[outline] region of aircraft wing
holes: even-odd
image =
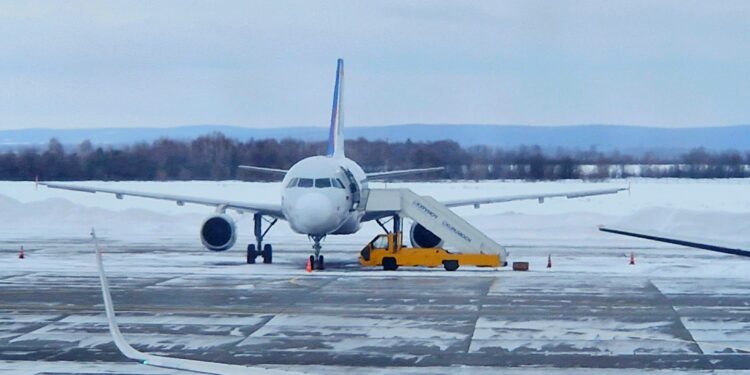
[[[60,189],[92,193],[107,193],[114,194],[116,198],[121,199],[126,196],[173,201],[180,205],[187,203],[216,207],[217,208],[234,209],[242,213],[246,211],[255,213],[259,213],[280,219],[285,219],[281,211],[281,205],[252,203],[226,200],[195,197],[179,195],[157,193],[153,193],[114,189],[77,185],[46,182],[40,182],[37,184],[56,189]]]
[[[628,188],[619,188],[592,190],[571,192],[536,194],[511,195],[481,198],[475,198],[446,201],[440,201],[448,207],[453,207],[473,205],[476,208],[483,204],[507,202],[525,200],[537,200],[542,204],[546,198],[564,197],[570,199],[591,196],[611,194],[615,194],[621,191],[629,190],[629,186]]]
[[[542,204],[546,198],[565,197],[570,199],[575,198],[590,196],[609,194],[613,194],[630,189],[629,188],[616,188],[571,192],[539,194],[515,195],[511,195],[491,197],[444,201],[439,202],[448,207],[455,207],[472,205],[476,208],[483,204],[498,203],[525,200],[537,200]],[[391,216],[397,213],[399,209],[393,208],[386,209],[375,209],[366,211],[361,221],[370,221]]]
[[[264,368],[259,366],[252,367],[171,357],[144,353],[136,349],[127,342],[121,332],[118,325],[107,278],[103,265],[102,254],[94,229],[91,234],[95,242],[96,263],[101,285],[101,289],[110,333],[117,348],[125,357],[139,362],[144,365],[175,370],[179,370],[203,374],[229,375],[234,374],[257,374],[280,375],[300,374],[296,372]]]
[[[637,231],[600,226],[598,230],[605,232],[640,238],[650,240],[674,244],[683,246],[696,248],[723,253],[741,256],[750,257],[750,250],[738,248],[705,243],[704,241],[691,239],[669,235],[664,235],[655,232]]]
[[[368,180],[380,180],[408,175],[422,173],[436,172],[441,171],[445,169],[444,167],[432,167],[430,168],[426,168],[412,169],[389,171],[383,172],[367,173],[366,176]]]

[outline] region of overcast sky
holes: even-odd
[[[39,127],[61,128],[154,126],[163,127],[197,124],[223,124],[253,127],[328,126],[336,58],[346,59],[345,118],[347,126],[411,123],[472,123],[550,125],[598,123],[675,127],[750,123],[750,1],[524,1],[389,2],[364,1],[172,2],[14,1],[0,2],[0,129]]]

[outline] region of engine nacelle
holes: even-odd
[[[443,240],[432,232],[428,230],[424,227],[418,223],[414,222],[411,227],[410,232],[410,241],[413,247],[429,248],[442,246]]]
[[[236,229],[234,220],[229,216],[225,214],[211,215],[203,221],[200,232],[202,244],[208,249],[212,251],[225,251],[232,247],[236,241]]]

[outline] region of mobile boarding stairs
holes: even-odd
[[[421,196],[408,189],[363,189],[362,193],[361,202],[358,208],[363,209],[370,215],[381,217],[391,216],[395,214],[401,217],[407,217],[419,224],[439,237],[446,243],[457,249],[461,252],[470,253],[497,254],[499,256],[501,265],[507,265],[507,252],[504,248],[441,203],[429,196]]]

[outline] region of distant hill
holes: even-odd
[[[405,124],[401,125],[344,128],[348,139],[362,137],[371,140],[405,141],[409,139],[416,142],[450,139],[464,146],[484,145],[515,148],[520,145],[538,145],[547,150],[553,150],[560,147],[568,149],[588,149],[595,146],[599,151],[617,151],[635,153],[654,151],[661,153],[683,152],[696,147],[704,147],[710,150],[723,150],[727,149],[750,150],[750,125],[694,128],[665,128],[612,125],[533,126],[511,125],[447,125]],[[322,127],[251,128],[217,125],[199,125],[170,128],[39,129],[8,130],[0,131],[0,147],[5,149],[34,146],[44,146],[52,136],[67,145],[75,145],[86,139],[93,143],[117,146],[143,141],[149,142],[164,137],[187,140],[214,132],[219,132],[236,139],[292,138],[308,140],[326,140],[329,129]]]

